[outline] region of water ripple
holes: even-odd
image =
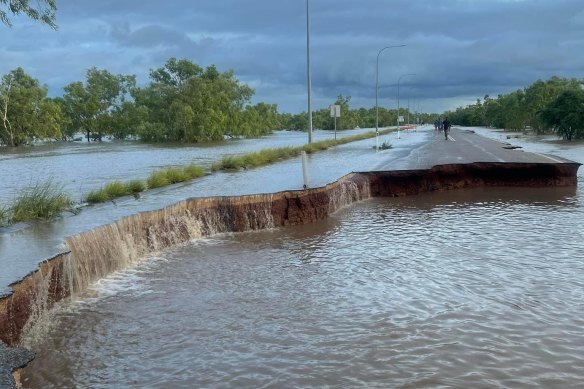
[[[102,284],[116,293],[96,298],[57,318],[59,329],[39,349],[39,356],[24,376],[29,387],[205,387],[348,387],[410,388],[427,387],[548,387],[577,388],[584,382],[584,279],[584,255],[582,223],[584,216],[581,197],[565,198],[545,190],[493,189],[369,201],[341,211],[329,220],[313,225],[220,237],[167,251],[127,275],[126,279],[119,274]],[[139,280],[140,288],[130,287]]]

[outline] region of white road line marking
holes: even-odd
[[[555,158],[539,153],[535,152],[532,154],[535,154],[545,158],[547,158],[554,161],[558,163],[565,163],[565,161],[559,160]]]

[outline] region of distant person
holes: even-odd
[[[434,123],[435,129],[435,131],[438,131],[439,129],[439,121],[437,118]]]
[[[448,136],[451,126],[451,124],[448,118],[449,117],[446,117],[443,122],[443,127],[446,141],[447,139],[448,141]]]

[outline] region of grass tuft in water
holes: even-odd
[[[128,192],[131,194],[136,194],[144,191],[147,189],[146,184],[146,183],[140,180],[131,180],[125,184]]]
[[[192,179],[199,178],[205,175],[205,170],[201,167],[193,163],[190,164],[183,168],[185,174],[187,175],[188,179]]]
[[[64,211],[72,209],[73,203],[71,199],[62,189],[63,188],[50,180],[43,183],[38,183],[24,190],[22,194],[15,199],[8,212],[4,212],[6,218],[6,214],[10,213],[9,222],[16,223],[24,221],[43,220],[47,220],[56,218]]]
[[[161,170],[157,170],[159,171],[155,171],[150,174],[147,180],[147,185],[149,189],[152,189],[166,186],[170,184],[170,182],[167,176],[165,171]]]
[[[3,227],[8,225],[9,224],[8,217],[8,209],[4,207],[0,207],[0,227]]]
[[[94,190],[90,191],[85,197],[85,201],[90,204],[94,204],[104,202],[109,200],[108,196],[104,188],[100,188],[102,189]]]

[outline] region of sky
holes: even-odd
[[[584,78],[584,0],[309,0],[312,106],[314,110],[327,107],[335,101],[338,95],[351,96],[350,108],[375,107],[376,76],[378,76],[378,105],[395,110],[398,103],[398,88],[400,106],[424,112],[438,113],[472,103],[488,94],[492,97],[526,87],[538,79],[547,80],[553,76]],[[87,70],[93,66],[117,74],[136,74],[138,85],[147,85],[149,70],[162,67],[169,58],[187,59],[202,66],[216,65],[220,71],[233,70],[237,78],[255,89],[254,102],[277,104],[280,112],[298,113],[307,110],[306,31],[306,0],[57,0],[57,31],[21,16],[12,17],[12,28],[0,24],[0,76],[19,66],[48,87],[50,96],[62,96],[64,86],[74,81],[84,81]],[[383,47],[407,45],[382,51],[377,65],[378,54]]]

